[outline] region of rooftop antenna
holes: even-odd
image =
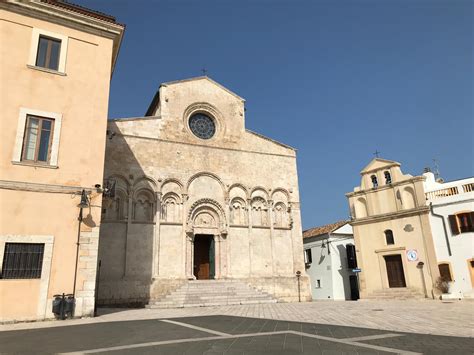
[[[433,172],[435,177],[435,181],[439,182],[443,182],[443,180],[440,176],[438,160],[437,159],[433,159],[433,167],[434,171]]]

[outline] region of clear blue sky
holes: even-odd
[[[248,128],[297,148],[303,224],[304,229],[348,218],[347,200],[344,194],[360,183],[359,171],[372,159],[376,149],[382,152],[381,157],[401,162],[403,171],[412,174],[420,174],[425,166],[431,166],[433,157],[438,159],[442,177],[451,180],[474,175],[473,128],[473,2],[460,0],[272,1],[257,0],[215,1],[74,0],[78,4],[114,15],[127,28],[112,82],[109,118],[142,116],[160,83],[201,75],[200,68],[207,67],[209,76],[246,99],[246,123]]]

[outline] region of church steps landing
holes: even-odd
[[[173,292],[157,300],[150,300],[149,304],[146,308],[171,308],[194,307],[247,304],[276,303],[276,299],[264,292],[258,290],[242,282],[234,280],[200,280],[196,281],[189,281]]]
[[[396,299],[403,300],[408,299],[406,300],[412,299],[410,300],[417,299],[425,299],[425,296],[423,294],[416,290],[408,288],[392,288],[394,289],[389,289],[377,290],[364,297],[364,299],[377,300],[391,300]]]

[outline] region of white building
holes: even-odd
[[[436,181],[432,172],[426,172],[425,177],[424,188],[428,205],[430,206],[430,222],[440,274],[450,280],[450,294],[456,298],[473,298],[474,271],[474,178],[463,179],[450,182],[442,183]]]
[[[355,256],[355,251],[352,227],[348,223],[348,221],[340,221],[335,223],[310,229],[303,232],[303,238],[305,258],[306,271],[310,279],[312,296],[313,300],[345,300],[358,299],[358,281],[357,276],[352,270],[357,268],[357,262]]]

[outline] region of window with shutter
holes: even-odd
[[[473,212],[466,212],[464,213],[458,213],[456,216],[459,229],[460,233],[465,233],[474,231],[474,223]]]
[[[448,217],[451,230],[451,231],[453,235],[457,235],[460,234],[459,226],[458,225],[456,215],[449,215]]]

